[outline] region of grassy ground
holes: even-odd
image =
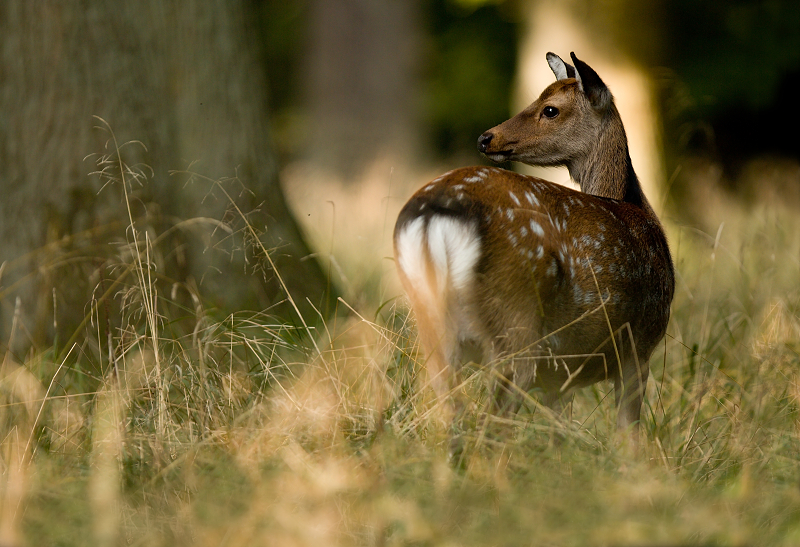
[[[558,421],[530,404],[512,421],[486,415],[483,371],[469,369],[463,386],[474,402],[464,418],[466,445],[461,462],[448,461],[448,431],[439,423],[437,406],[416,379],[423,358],[416,352],[414,326],[395,288],[379,280],[350,278],[340,317],[312,331],[289,326],[257,312],[218,317],[202,308],[178,305],[152,275],[153,256],[163,251],[133,228],[114,268],[123,291],[109,291],[109,298],[120,298],[120,328],[108,343],[100,334],[100,302],[86,306],[94,319],[71,345],[29,356],[20,364],[7,357],[2,369],[0,535],[1,545],[443,545],[800,545],[800,383],[800,221],[793,211],[773,206],[746,210],[718,206],[705,231],[667,222],[679,278],[668,337],[654,354],[643,421],[643,446],[637,458],[615,447],[611,387],[603,384],[577,393],[569,415]],[[382,249],[365,265],[341,264],[342,275],[359,270],[381,272]]]

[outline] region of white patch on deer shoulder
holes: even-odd
[[[524,194],[529,204],[533,206],[537,206],[537,208],[540,204],[540,203],[534,193],[529,191],[525,191]]]
[[[526,237],[528,233],[528,229],[524,226],[523,225],[520,229],[520,234],[522,238]]]
[[[516,238],[515,234],[509,231],[507,234],[507,236],[512,245],[516,247],[518,243],[517,236]]]
[[[474,183],[481,182],[484,178],[480,176],[471,176],[469,177],[464,177],[462,180],[467,183]]]
[[[551,277],[552,277],[556,276],[557,272],[557,264],[555,260],[556,259],[552,259],[550,264],[545,274]]]
[[[509,191],[509,195],[512,200],[518,207],[521,206],[521,203],[513,191]]]
[[[508,219],[508,220],[513,222],[513,221],[515,217],[514,212],[511,208],[507,208],[505,212]]]
[[[529,223],[531,229],[533,233],[540,237],[544,237],[544,230],[540,224],[536,221],[532,219],[531,219]]]
[[[543,246],[541,245],[537,245],[536,253],[536,257],[537,259],[541,259],[543,257],[544,251]]]

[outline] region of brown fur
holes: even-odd
[[[536,387],[543,389],[551,405],[571,389],[606,379],[614,380],[621,428],[637,424],[649,372],[648,359],[665,332],[674,290],[673,266],[664,231],[642,192],[630,162],[624,127],[608,90],[591,68],[574,58],[579,78],[566,78],[551,84],[529,108],[481,136],[482,150],[488,157],[512,159],[538,165],[566,165],[584,192],[579,192],[536,178],[494,168],[469,167],[451,172],[415,193],[401,212],[395,230],[396,257],[398,238],[408,224],[423,217],[426,231],[432,218],[448,217],[476,227],[481,249],[467,290],[444,291],[429,279],[438,298],[423,298],[425,291],[413,286],[398,260],[400,276],[418,319],[421,341],[437,393],[443,397],[453,386],[452,372],[459,367],[463,348],[468,342],[481,348],[486,362],[498,366],[505,379],[526,391]],[[499,390],[497,407],[514,411],[520,399],[507,396],[514,390]],[[425,268],[434,271],[427,232],[421,244],[427,247]],[[541,114],[546,106],[558,108],[558,116],[548,119]]]

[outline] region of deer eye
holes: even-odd
[[[554,118],[559,114],[559,110],[556,108],[551,106],[547,106],[543,109],[542,113],[545,117],[550,118]]]

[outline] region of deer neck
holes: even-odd
[[[652,211],[643,193],[631,162],[626,135],[621,119],[615,105],[611,105],[601,122],[595,146],[584,155],[567,164],[571,178],[580,185],[581,190],[585,193],[607,198],[628,202]]]

